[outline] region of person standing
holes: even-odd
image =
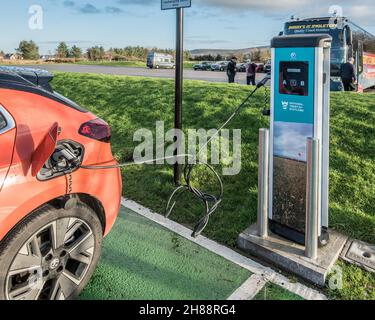
[[[247,85],[249,85],[251,84],[255,86],[256,84],[256,75],[257,65],[250,60],[247,65],[246,69],[247,75]]]
[[[236,71],[237,62],[237,58],[233,56],[228,64],[227,69],[228,82],[230,83],[234,83],[235,82],[235,78],[237,70]]]
[[[357,79],[354,64],[355,61],[354,58],[349,58],[347,63],[342,64],[340,70],[340,74],[344,88],[345,91],[352,91],[356,90],[355,83],[356,85]]]

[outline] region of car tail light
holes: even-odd
[[[110,128],[109,126],[104,120],[100,119],[96,119],[85,123],[80,126],[79,133],[82,135],[102,142],[106,142],[106,143],[110,142],[111,134]]]

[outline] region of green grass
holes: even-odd
[[[336,300],[375,300],[375,274],[367,272],[363,270],[358,267],[344,263],[341,261],[336,265],[342,268],[343,272],[342,285],[342,289],[338,290],[327,290],[328,298]]]
[[[144,61],[80,61],[75,64],[86,65],[108,66],[115,67],[141,67],[146,68],[146,62]],[[187,69],[192,69],[195,62],[184,61],[184,68]]]
[[[251,276],[250,272],[187,240],[182,238],[152,222],[128,210],[122,210],[114,228],[110,234],[104,241],[103,254],[98,267],[90,283],[82,294],[81,299],[100,300],[192,300],[225,300],[245,281]]]
[[[371,243],[375,243],[375,160],[375,95],[362,95],[351,93],[332,93],[330,196],[330,223],[331,227],[352,237]],[[59,91],[109,122],[112,128],[113,135],[112,144],[114,153],[120,161],[131,161],[134,148],[139,144],[133,141],[133,133],[140,128],[147,128],[155,131],[155,121],[165,121],[166,130],[173,128],[174,82],[167,79],[140,78],[85,74],[66,74],[58,73],[54,80],[54,87]],[[223,176],[225,189],[224,199],[220,207],[211,219],[204,235],[230,246],[235,246],[238,234],[256,220],[257,208],[258,128],[269,127],[269,119],[261,115],[264,98],[263,92],[258,92],[250,105],[230,124],[229,129],[242,129],[242,171],[238,176]],[[217,128],[246,96],[250,89],[243,86],[193,81],[186,81],[184,100],[184,129]],[[170,166],[147,166],[130,167],[123,171],[124,195],[160,213],[164,212],[167,200],[173,189],[173,173]],[[200,202],[185,194],[180,200],[171,218],[188,226],[194,226],[204,209]],[[195,177],[200,178],[196,183],[197,187],[205,189],[213,188],[214,179],[201,168],[197,168]]]
[[[303,298],[281,287],[271,283],[268,283],[258,294],[254,299],[255,300],[273,300],[271,301],[280,300],[300,300],[300,301],[304,300]]]

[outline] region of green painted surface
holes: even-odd
[[[98,268],[91,282],[82,295],[81,299],[139,299],[152,300],[157,299],[168,300],[175,299],[179,300],[190,299],[226,299],[251,275],[248,271],[216,255],[140,216],[128,210],[122,210],[114,228],[104,242],[102,258]]]
[[[290,292],[283,288],[273,284],[268,283],[265,287],[264,287],[254,299],[255,300],[274,300],[272,301],[279,300],[304,300],[303,298]]]

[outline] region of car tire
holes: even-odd
[[[15,227],[0,244],[0,300],[71,300],[77,298],[89,281],[93,274],[100,258],[103,236],[103,231],[101,223],[95,212],[91,208],[79,202],[75,207],[68,210],[55,208],[48,205],[30,215]]]

